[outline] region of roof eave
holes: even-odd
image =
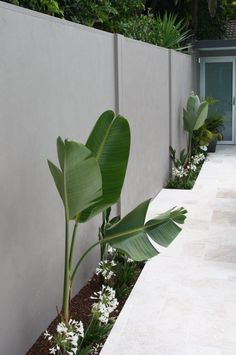
[[[219,40],[204,40],[196,41],[193,45],[195,49],[202,50],[219,50],[232,49],[236,49],[236,39],[223,39]]]

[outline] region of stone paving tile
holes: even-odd
[[[204,165],[193,190],[189,191],[164,189],[160,193],[153,201],[148,212],[148,218],[174,206],[185,206],[188,210],[188,217],[182,231],[168,249],[160,248],[162,253],[147,263],[120,315],[100,355],[236,355],[236,339],[235,335],[236,325],[236,146],[218,146],[216,154],[210,154]]]
[[[222,188],[224,189],[220,188],[218,189],[216,197],[219,198],[225,198],[232,199],[236,199],[236,190],[235,186],[234,188],[230,187],[232,188]]]

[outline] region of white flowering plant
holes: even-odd
[[[174,167],[172,169],[172,176],[167,186],[169,188],[191,189],[193,186],[201,168],[201,166],[204,161],[206,157],[206,151],[205,146],[200,148],[197,154],[191,156],[189,160],[188,155],[183,149],[180,154],[180,159],[176,159],[176,151],[170,146],[170,156],[173,162]]]
[[[115,271],[114,269],[117,264],[116,264],[114,260],[104,260],[100,261],[97,268],[96,269],[96,273],[97,275],[101,274],[101,275],[106,282],[110,280],[111,280],[111,278],[116,276]]]
[[[111,313],[114,312],[118,305],[119,304],[116,298],[114,289],[108,286],[102,285],[102,287],[101,291],[94,293],[94,295],[90,298],[97,301],[92,305],[92,315],[94,319],[99,321],[101,323],[107,324]]]
[[[102,259],[99,263],[96,269],[96,274],[100,276],[102,283],[111,287],[115,289],[116,293],[117,299],[120,300],[127,296],[130,292],[136,275],[140,273],[144,265],[144,262],[138,262],[134,260],[124,253],[112,247],[106,242],[101,251],[101,255]],[[110,208],[103,212],[103,219],[101,227],[99,229],[99,240],[103,240],[105,231],[107,227],[113,226],[120,221],[120,216],[116,216],[110,219],[111,212],[111,208]]]
[[[101,354],[100,353],[101,348],[102,350],[103,343],[97,343],[93,346],[92,350],[92,354],[95,355]]]
[[[53,335],[46,331],[45,330],[44,337],[49,341],[50,345],[49,350],[49,354],[56,355],[79,355],[78,351],[81,343],[82,343],[84,336],[84,327],[81,321],[77,321],[70,319],[67,325],[63,322],[61,322],[57,325],[56,334]]]
[[[110,315],[116,310],[119,303],[116,297],[115,290],[110,287],[106,285],[102,285],[101,291],[96,292],[90,297],[94,302],[91,308],[91,313],[90,320],[87,325],[85,330],[83,339],[80,344],[78,351],[84,351],[84,349],[93,349],[88,352],[93,354],[97,352],[92,347],[98,348],[101,344],[112,328],[116,317]]]
[[[138,262],[134,260],[124,253],[112,247],[107,243],[102,250],[101,256],[104,258],[100,261],[96,270],[96,274],[100,276],[103,283],[114,288],[116,292],[117,299],[120,300],[125,297],[129,294],[133,284],[136,275],[140,273],[144,265],[144,262]],[[101,226],[99,229],[99,239],[103,240],[104,236],[104,232],[107,226],[112,226],[120,221],[120,216],[117,216],[110,219],[111,209],[109,209],[103,213],[103,221]]]
[[[207,152],[208,147],[205,145],[203,145],[199,147],[200,150],[204,152]]]
[[[96,354],[103,340],[109,333],[115,321],[115,316],[111,317],[111,315],[116,309],[119,303],[117,299],[115,290],[106,285],[103,285],[100,291],[94,293],[90,298],[95,301],[92,305],[90,319],[84,330],[84,326],[81,321],[69,320],[68,324],[62,321],[58,323],[55,334],[52,334],[45,330],[44,337],[49,341],[49,355],[79,355]]]

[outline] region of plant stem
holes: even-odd
[[[69,264],[69,269],[71,272],[73,258],[75,243],[76,239],[76,235],[78,223],[76,221],[74,227],[73,231],[71,244],[70,249]]]
[[[106,224],[106,214],[103,210],[102,217],[103,221],[100,232],[99,239],[101,241],[103,240],[104,235],[104,231]],[[103,259],[104,249],[105,248],[103,244],[101,242],[100,246],[101,259]]]
[[[189,134],[189,140],[188,147],[189,157],[188,155],[189,162],[191,160],[192,150],[192,134]]]
[[[81,264],[84,259],[97,245],[109,242],[110,241],[119,238],[122,234],[121,232],[120,234],[114,235],[105,239],[99,241],[94,244],[86,250],[77,263],[72,274],[71,279],[71,284],[73,284],[75,276]],[[135,230],[133,231],[138,231],[139,229],[139,228]],[[151,225],[150,223],[149,228]]]
[[[71,280],[73,284],[74,280],[76,273],[77,272],[80,265],[89,252],[93,249],[98,245],[102,243],[104,241],[99,241],[97,242],[87,249],[86,251],[79,260],[76,265],[72,274],[71,279]]]
[[[85,338],[86,340],[86,336],[88,333],[89,329],[90,329],[92,324],[94,320],[94,315],[93,315],[90,321],[84,334],[84,336],[81,342],[78,350],[77,351],[79,355],[79,353],[82,349],[82,343],[83,345]]]
[[[62,315],[65,322],[67,324],[69,320],[69,312],[70,292],[70,283],[69,264],[69,220],[66,212],[65,214],[65,251],[64,270],[64,283],[63,298]]]

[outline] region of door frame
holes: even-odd
[[[218,141],[218,144],[235,144],[235,57],[231,56],[224,56],[220,57],[201,57],[200,60],[200,95],[205,98],[205,63],[226,62],[231,62],[233,70],[232,71],[232,140],[230,141]]]

